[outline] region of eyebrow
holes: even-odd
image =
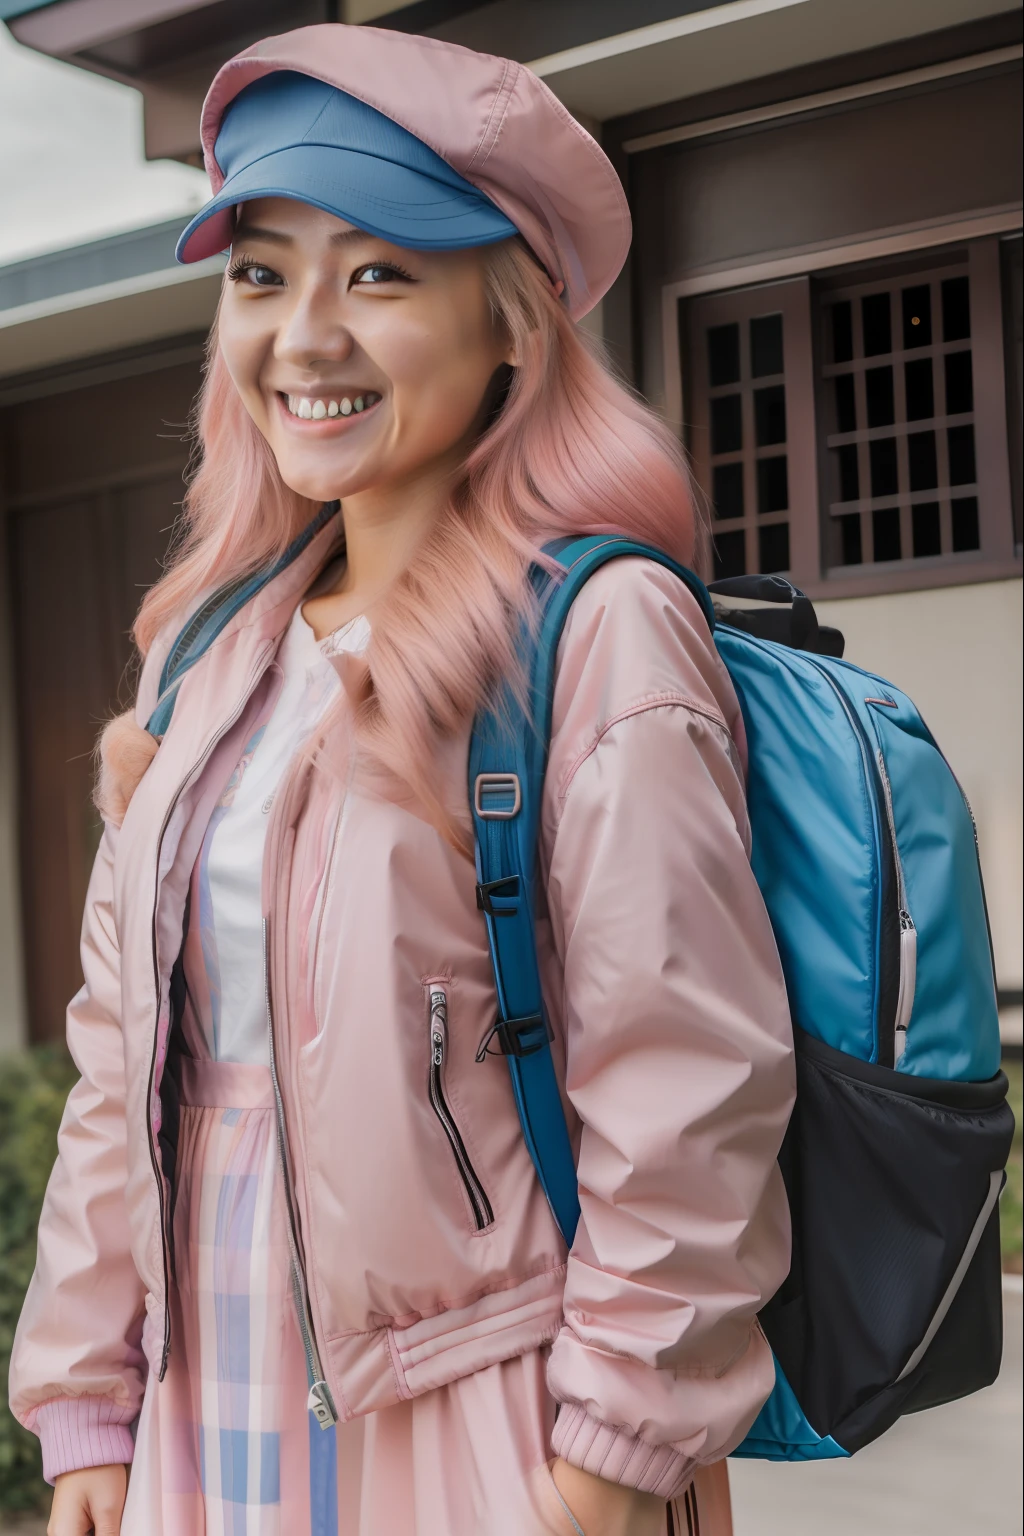
[[[235,240],[247,238],[264,240],[279,245],[295,244],[295,237],[282,231],[255,225],[241,224],[235,232]],[[375,237],[354,226],[352,229],[340,231],[330,236],[330,243],[336,245],[358,240],[371,240]]]

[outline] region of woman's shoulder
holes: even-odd
[[[571,709],[574,714],[590,706],[599,725],[646,702],[686,702],[708,716],[717,717],[732,735],[738,730],[738,703],[727,671],[718,654],[704,608],[685,582],[665,566],[645,557],[623,556],[600,567],[588,580],[574,602],[564,628],[557,659],[554,726]]]

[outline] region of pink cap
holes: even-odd
[[[595,306],[619,274],[631,241],[631,219],[621,183],[603,151],[539,78],[521,64],[438,40],[369,27],[322,23],[265,39],[230,59],[216,74],[204,104],[201,127],[205,161],[215,196],[225,180],[213,151],[225,108],[247,85],[274,71],[297,71],[327,83],[367,103],[415,135],[498,206],[514,224],[555,281],[564,283],[568,312],[577,320]],[[214,214],[189,240],[185,260],[197,260],[230,245],[232,212]]]

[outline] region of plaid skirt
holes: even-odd
[[[286,1208],[279,1166],[270,1073],[262,1066],[191,1060],[185,1063],[174,1230],[177,1273],[172,1291],[172,1349],[164,1380],[148,1379],[121,1531],[152,1536],[483,1536],[573,1536],[573,1526],[558,1498],[548,1465],[555,1406],[545,1390],[544,1353],[537,1350],[334,1430],[322,1431],[306,1407],[307,1381],[291,1285]],[[666,1514],[666,1529],[678,1536],[731,1536],[725,1464],[706,1470]]]

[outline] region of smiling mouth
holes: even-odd
[[[329,418],[346,417],[361,414],[382,399],[380,392],[366,390],[356,395],[341,395],[336,398],[303,396],[289,394],[280,396],[289,415],[299,420],[312,421],[322,421]]]

